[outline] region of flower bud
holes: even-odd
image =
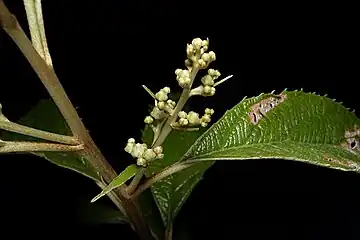
[[[163,152],[163,148],[160,146],[155,147],[153,150],[155,153],[156,155],[157,153],[157,155],[162,153]]]
[[[198,62],[199,67],[201,68],[205,68],[207,66],[206,62],[202,59],[199,59]]]
[[[167,93],[164,91],[161,90],[155,94],[155,98],[159,101],[166,101],[168,98]]]
[[[157,107],[161,110],[163,110],[165,107],[165,102],[161,101],[157,103]]]
[[[205,85],[209,85],[210,86],[214,85],[214,81],[212,77],[211,76],[207,74],[208,75],[206,75],[201,78],[201,82]]]
[[[137,165],[139,166],[146,167],[147,166],[147,162],[146,159],[145,159],[141,157],[140,156],[137,160]]]
[[[191,111],[190,111],[187,116],[187,118],[190,124],[198,124],[200,123],[199,114],[195,112]]]
[[[193,38],[192,44],[196,51],[197,50],[198,52],[198,49],[199,51],[202,45],[202,40],[199,38],[195,38],[194,40]]]
[[[212,51],[209,52],[209,53],[211,61],[215,61],[216,60],[216,56],[214,52]]]
[[[204,53],[203,55],[202,53],[201,59],[205,61],[205,62],[209,62],[211,60],[210,55],[209,53]]]
[[[151,149],[146,149],[143,155],[142,156],[145,160],[150,161],[154,159],[156,157],[156,153]]]
[[[211,115],[210,116],[214,114],[214,109],[206,108],[205,110],[205,114]]]
[[[145,151],[147,148],[147,146],[144,142],[143,144],[137,143],[134,147],[131,153],[132,156],[137,158],[141,157],[141,156]]]
[[[146,124],[150,124],[153,123],[153,118],[150,116],[146,116],[144,120],[144,121]]]
[[[187,116],[186,112],[185,111],[181,111],[178,113],[178,117],[181,118],[186,118]]]
[[[206,114],[202,116],[201,121],[202,122],[209,123],[211,120],[210,116]]]
[[[182,126],[184,126],[188,125],[189,122],[188,119],[184,118],[180,118],[179,120],[179,124]]]

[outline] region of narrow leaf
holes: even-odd
[[[242,101],[232,109],[226,112],[218,122],[210,127],[206,133],[200,137],[183,157],[182,161],[236,160],[259,159],[259,158],[293,160],[346,171],[360,172],[360,148],[359,144],[360,132],[360,119],[353,113],[340,104],[326,97],[299,91],[284,91],[279,95],[265,94]]]
[[[103,196],[110,192],[114,189],[121,186],[122,185],[140,171],[140,167],[139,169],[135,164],[131,164],[133,165],[130,165],[115,178],[114,178],[108,186],[99,194],[92,199],[91,202],[95,202],[96,201]]]
[[[52,100],[42,100],[23,117],[17,122],[20,124],[50,132],[71,136],[71,132],[66,122],[57,107]],[[90,165],[87,159],[72,152],[34,152],[33,154],[41,157],[57,165],[77,172],[95,180],[100,180],[99,176]],[[1,138],[5,140],[20,141],[44,141],[31,137],[15,133],[5,132],[1,132]]]
[[[154,199],[160,211],[163,222],[166,227],[172,222],[194,188],[201,179],[204,173],[212,164],[212,162],[202,162],[180,172],[178,172],[155,183],[151,188]],[[172,131],[163,144],[164,152],[164,158],[153,162],[147,169],[146,176],[149,177],[159,172],[166,167],[180,160],[187,150],[204,131],[202,128],[197,132],[182,132]],[[151,144],[153,134],[149,127],[145,127],[143,134],[143,141],[148,144]]]

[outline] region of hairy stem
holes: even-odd
[[[84,146],[81,144],[74,146],[67,145],[61,144],[46,143],[28,142],[6,141],[1,141],[0,149],[0,153],[4,153],[23,152],[47,152],[49,151],[54,152],[58,152],[79,151],[84,149]]]
[[[51,141],[54,142],[68,144],[73,145],[77,145],[81,142],[80,141],[74,137],[49,132],[33,128],[19,124],[13,122],[7,121],[0,121],[0,129],[21,134],[33,137]]]
[[[44,85],[60,111],[75,137],[82,141],[84,145],[84,150],[80,151],[79,154],[87,156],[91,165],[94,167],[107,183],[109,183],[118,175],[106,160],[92,139],[69,99],[52,67],[49,67],[42,57],[37,52],[19,24],[15,16],[9,12],[9,11],[2,0],[0,0],[0,25],[13,40],[24,55]],[[132,224],[142,239],[153,239],[150,232],[141,213],[137,207],[136,202],[132,201],[126,191],[126,185],[123,185],[115,190],[117,195],[123,203]]]

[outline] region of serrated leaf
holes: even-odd
[[[65,135],[71,135],[71,132],[66,122],[55,104],[52,100],[42,100],[24,116],[17,123],[42,130]],[[99,176],[91,167],[87,159],[72,152],[34,152],[33,154],[44,158],[57,165],[77,172],[95,180],[100,180]],[[43,141],[36,138],[15,133],[5,132],[1,132],[1,139],[16,141]]]
[[[328,98],[299,91],[283,91],[284,100],[269,111],[255,124],[250,121],[249,113],[254,105],[274,95],[270,94],[265,94],[242,101],[232,109],[226,112],[222,118],[208,129],[195,143],[184,156],[181,161],[195,161],[232,160],[260,159],[258,158],[293,160],[341,170],[360,172],[360,148],[351,150],[347,143],[346,132],[351,131],[360,126],[360,120],[354,113],[349,111],[343,106]],[[357,136],[357,143],[360,136]]]
[[[101,193],[94,197],[91,201],[92,202],[94,202],[101,198],[103,196],[110,192],[114,189],[121,186],[122,185],[140,171],[140,168],[138,167],[134,164],[130,165],[124,170],[115,178],[111,181],[107,187],[103,189]]]
[[[167,226],[172,222],[196,185],[201,179],[204,173],[212,164],[212,162],[202,162],[180,172],[178,172],[155,183],[151,188],[154,199],[158,207],[165,226]],[[164,159],[154,161],[147,169],[146,176],[149,177],[165,168],[166,167],[180,160],[187,150],[204,131],[203,128],[197,132],[186,132],[172,131],[167,138],[163,145],[164,151]],[[149,145],[152,141],[152,132],[150,128],[146,127],[143,132],[143,141]]]

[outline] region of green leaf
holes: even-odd
[[[201,179],[204,173],[212,164],[212,162],[201,162],[189,168],[169,176],[155,183],[151,188],[154,199],[158,207],[165,226],[168,226],[174,219],[182,206],[185,202],[195,186]],[[147,169],[146,176],[149,177],[165,168],[166,167],[180,160],[187,150],[204,131],[203,128],[197,132],[186,132],[172,131],[167,138],[163,145],[164,151],[164,158],[153,162]],[[151,144],[153,135],[151,130],[149,127],[145,127],[143,134],[143,141],[149,145]]]
[[[52,100],[42,100],[24,116],[17,123],[46,131],[71,136],[71,132],[66,122],[55,104]],[[34,152],[33,154],[44,158],[57,165],[77,172],[95,180],[100,180],[99,175],[91,167],[87,159],[75,153],[69,152]],[[1,138],[5,140],[20,141],[44,141],[39,139],[15,133],[7,132],[1,132]]]
[[[103,191],[92,199],[91,202],[94,202],[101,198],[103,196],[110,192],[114,189],[121,186],[122,185],[140,171],[140,168],[138,167],[134,164],[130,165],[115,178],[113,179],[107,187],[103,189]]]
[[[360,125],[360,119],[353,113],[340,104],[326,97],[299,91],[284,91],[280,95],[265,94],[242,101],[232,109],[226,112],[218,122],[210,127],[206,133],[200,137],[184,156],[181,161],[190,161],[235,160],[258,159],[262,158],[269,159],[276,159],[293,160],[335,169],[359,172],[360,168],[360,149],[359,145]],[[259,120],[255,125],[250,121],[249,112],[261,101],[263,110],[270,97],[274,97],[283,100],[270,107],[271,109]],[[354,138],[348,138],[352,134]]]
[[[138,200],[139,205],[143,216],[148,225],[149,229],[151,230],[152,234],[156,236],[155,239],[164,239],[165,228],[164,228],[161,216],[153,197],[151,191],[151,189],[147,189],[139,195]]]

